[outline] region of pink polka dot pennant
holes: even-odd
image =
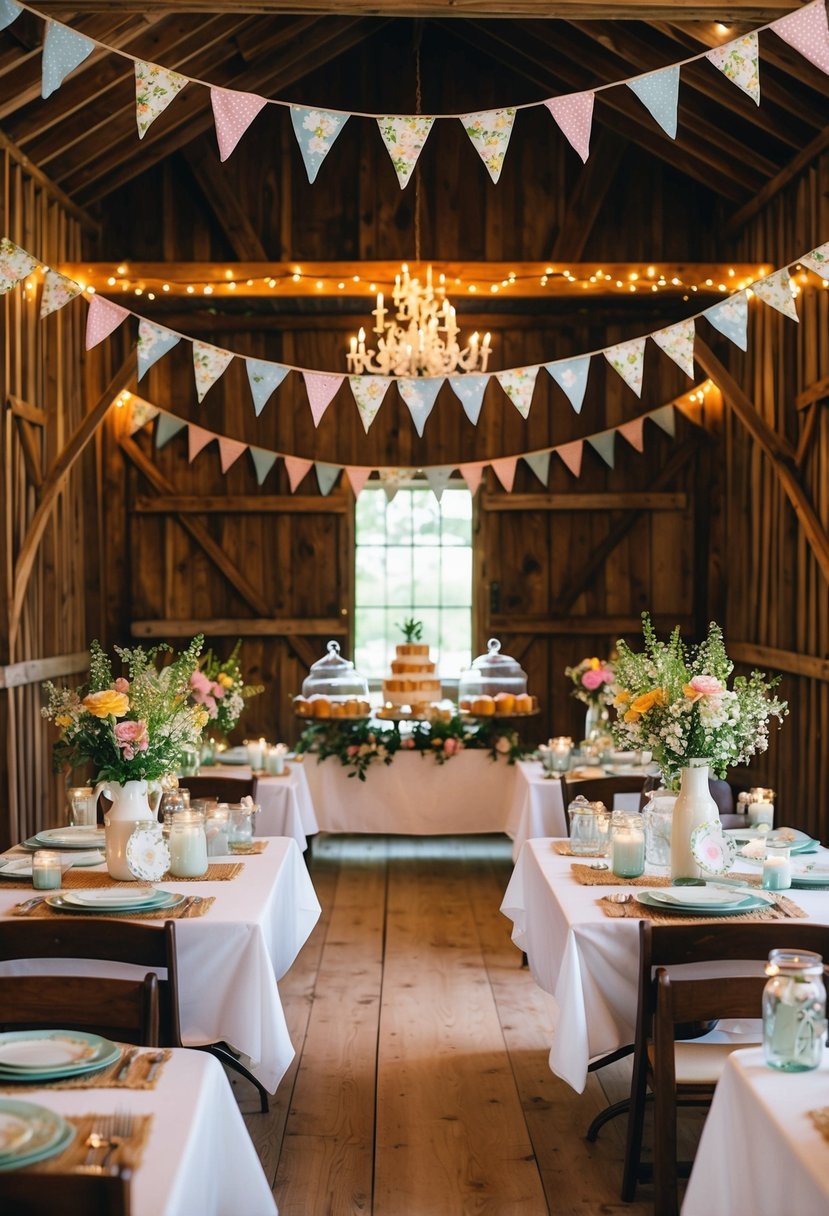
[[[124,308],[98,295],[94,295],[89,302],[86,331],[85,344],[87,350],[91,349],[105,339],[124,321],[128,319],[131,314]]]
[[[546,100],[545,104],[564,135],[584,162],[588,160],[594,102],[594,93],[589,91]]]
[[[811,4],[776,21],[770,27],[776,34],[822,71],[829,74],[829,26],[824,0],[815,0]]]
[[[340,375],[322,374],[311,373],[306,371],[303,375],[314,424],[317,427],[325,411],[341,385],[344,377]]]
[[[266,99],[251,94],[212,87],[210,92],[221,162],[226,161],[235,148],[241,137],[266,103]]]

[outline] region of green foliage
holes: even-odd
[[[406,643],[420,642],[423,634],[423,627],[422,622],[414,618],[407,618],[401,623],[396,623],[395,627],[399,629],[403,632]]]

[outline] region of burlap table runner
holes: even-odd
[[[821,1108],[808,1112],[809,1115],[817,1129],[824,1138],[829,1142],[829,1106]]]
[[[64,872],[62,880],[62,889],[93,888],[101,887],[110,888],[132,888],[136,885],[134,880],[115,880],[108,873],[100,871],[87,872],[81,869],[70,869]],[[167,872],[159,882],[209,881],[228,881],[237,877],[245,867],[242,862],[232,863],[210,863],[205,874],[192,879],[174,875]]]
[[[191,903],[189,896],[183,903],[171,908],[142,911],[129,910],[124,912],[118,912],[99,910],[82,914],[111,919],[150,919],[161,920],[203,917],[215,901],[215,897],[195,897]],[[77,913],[54,909],[44,902],[26,911],[19,905],[12,909],[12,915],[35,918],[73,918]]]
[[[69,1146],[57,1156],[25,1168],[27,1172],[63,1174],[88,1168],[92,1172],[94,1167],[86,1167],[86,1159],[90,1150],[87,1139],[93,1130],[105,1129],[112,1116],[88,1114],[80,1116],[66,1116],[66,1120],[76,1128],[77,1134]],[[114,1147],[108,1159],[108,1167],[128,1167],[134,1171],[141,1163],[153,1119],[152,1115],[142,1116],[133,1116],[132,1133],[125,1142]],[[102,1147],[97,1154],[98,1162],[102,1159],[104,1152]]]
[[[99,1071],[61,1080],[26,1082],[19,1082],[12,1085],[7,1083],[0,1086],[0,1093],[18,1093],[41,1089],[75,1089],[82,1090],[108,1088],[138,1090],[154,1090],[171,1055],[170,1049],[142,1048],[130,1062],[127,1073],[122,1079],[118,1079],[124,1058],[123,1053],[113,1064]],[[155,1069],[151,1082],[148,1077],[158,1054],[162,1057]],[[126,1044],[125,1051],[132,1050],[132,1045]]]
[[[669,887],[674,881],[668,876],[643,875],[635,878],[624,878],[614,875],[610,869],[602,870],[593,868],[588,864],[573,863],[571,867],[572,876],[580,885],[595,886],[627,886],[650,887]],[[739,874],[739,883],[759,887],[761,880],[761,874]],[[712,878],[707,881],[716,882],[716,878]]]
[[[597,901],[605,916],[613,918],[623,918],[646,919],[655,924],[663,925],[689,923],[699,924],[737,922],[774,921],[791,918],[805,918],[808,914],[790,899],[778,894],[774,894],[775,904],[763,908],[736,914],[703,916],[674,913],[665,913],[641,903],[633,896],[624,902],[616,902],[610,897],[604,896]]]

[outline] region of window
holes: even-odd
[[[423,642],[429,644],[441,678],[454,679],[471,660],[472,555],[472,497],[465,484],[445,489],[440,503],[426,484],[414,481],[398,491],[389,503],[382,486],[366,485],[356,502],[355,529],[356,548],[355,607],[355,665],[366,677],[377,679],[387,675],[396,644],[404,640],[398,624],[410,616],[423,622]]]

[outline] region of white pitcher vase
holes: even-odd
[[[147,780],[129,780],[123,783],[113,781],[100,781],[95,789],[96,799],[102,792],[113,804],[104,816],[106,851],[106,863],[110,876],[119,880],[135,880],[127,862],[126,847],[136,822],[154,818],[148,799],[148,784]]]
[[[673,808],[671,838],[671,878],[699,878],[704,875],[691,852],[691,836],[694,830],[704,822],[719,823],[719,812],[717,804],[710,793],[708,783],[708,762],[703,759],[690,759],[687,767],[682,767],[680,790]]]

